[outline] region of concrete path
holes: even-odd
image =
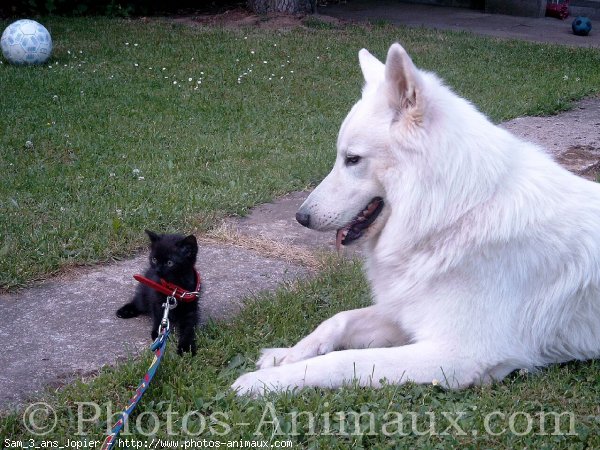
[[[591,33],[585,37],[577,36],[572,33],[571,26],[573,17],[562,20],[547,17],[541,18],[520,17],[494,14],[486,14],[480,11],[468,9],[426,5],[400,3],[392,0],[352,0],[351,2],[326,5],[318,8],[319,14],[335,17],[339,19],[357,21],[368,21],[385,20],[394,24],[415,27],[433,28],[458,31],[462,30],[495,37],[520,39],[538,42],[546,42],[574,46],[600,48],[600,27],[597,25],[599,21],[592,18],[593,26]]]

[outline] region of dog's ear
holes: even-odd
[[[419,100],[418,98],[420,78],[418,70],[408,54],[400,44],[394,43],[389,49],[385,65],[385,81],[387,85],[387,93],[390,106],[397,111],[401,111],[410,108],[416,107]]]
[[[367,50],[363,48],[359,52],[359,62],[366,84],[382,82],[384,79],[384,71],[385,67],[383,63],[381,62],[375,57]]]

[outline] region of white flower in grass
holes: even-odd
[[[435,379],[432,380],[432,385],[434,386],[438,386],[440,384],[439,380]]]
[[[138,43],[134,43],[134,45],[136,48],[139,44]]]
[[[139,67],[139,64],[138,63],[134,63],[135,68],[136,67]]]
[[[126,42],[125,45],[128,46],[129,44],[129,42]]]
[[[134,175],[138,175],[140,173],[140,169],[136,168],[135,167],[132,171],[132,172]]]
[[[193,80],[192,76],[191,78],[190,76],[188,79],[189,82],[192,82]]]
[[[139,176],[138,179],[139,180],[141,181],[145,179],[144,176]]]
[[[28,140],[25,143],[25,148],[30,149],[32,149],[34,146],[32,141]]]

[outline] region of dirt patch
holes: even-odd
[[[172,20],[177,23],[193,26],[204,26],[221,27],[235,29],[254,27],[261,29],[280,30],[288,30],[300,27],[308,28],[307,24],[318,22],[326,24],[332,27],[336,27],[342,25],[342,20],[328,16],[316,14],[311,15],[299,14],[285,14],[271,13],[264,15],[259,15],[253,14],[246,10],[241,8],[236,8],[217,14],[208,14],[190,15],[174,17]]]
[[[579,175],[595,181],[600,173],[600,148],[590,145],[575,145],[570,147],[563,153],[559,154],[556,158],[557,162]]]

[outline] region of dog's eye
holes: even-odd
[[[167,266],[170,267],[172,267],[174,263],[172,262],[174,261],[168,260],[167,262]]]
[[[361,156],[351,155],[347,155],[345,161],[347,166],[358,164],[361,158],[359,157]]]
[[[151,260],[152,263],[155,264],[157,263],[157,258],[155,257],[154,256]]]

